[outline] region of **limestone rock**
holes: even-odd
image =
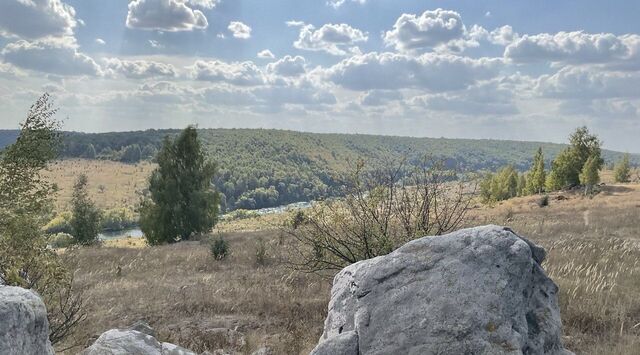
[[[83,355],[126,355],[130,354],[143,355],[196,355],[195,353],[171,343],[161,343],[151,335],[136,330],[128,329],[112,329],[105,332],[97,339],[95,343],[81,353]]]
[[[390,254],[356,263],[345,268],[335,277],[323,334],[312,355],[383,354],[493,354],[525,355],[542,354],[549,355],[572,354],[563,348],[561,339],[562,327],[557,300],[558,287],[546,275],[540,265],[545,257],[545,251],[507,228],[495,226],[485,226],[462,230],[444,236],[426,237],[408,243]]]
[[[35,292],[18,287],[4,286],[0,286],[0,354],[7,355],[22,355],[26,354],[53,355],[54,351],[49,340],[49,327],[45,305],[42,300]]]

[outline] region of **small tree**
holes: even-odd
[[[150,244],[172,243],[181,240],[188,240],[195,234],[209,231],[217,221],[219,199],[218,194],[212,189],[212,182],[215,171],[215,165],[207,160],[195,128],[190,126],[185,129],[174,141],[166,136],[161,150],[157,156],[158,166],[149,179],[149,197],[143,200],[140,209],[140,226]]]
[[[140,161],[142,157],[142,152],[138,144],[133,144],[133,145],[126,146],[123,151],[120,159],[122,162],[129,163],[136,163]]]
[[[82,295],[74,290],[72,274],[60,258],[47,244],[48,239],[43,230],[51,210],[55,187],[40,175],[49,161],[56,157],[60,146],[59,122],[53,118],[56,112],[48,94],[43,94],[30,109],[26,119],[21,125],[21,130],[17,141],[6,149],[0,158],[0,283],[34,289],[41,295],[47,308],[49,322],[50,340],[54,344],[62,339],[85,318],[86,314],[82,311],[83,301]]]
[[[630,167],[629,155],[627,152],[620,160],[616,165],[614,169],[614,176],[615,182],[621,183],[625,183],[630,181],[631,176]]]
[[[534,157],[533,163],[530,171],[528,176],[527,187],[527,192],[532,193],[530,194],[542,193],[545,187],[546,178],[544,158],[543,152],[541,146],[536,153]]]
[[[444,170],[442,163],[432,164],[426,161],[415,169],[408,169],[402,164],[386,164],[385,168],[365,170],[365,164],[360,162],[346,181],[346,197],[341,200],[328,201],[316,205],[308,211],[296,213],[291,221],[282,231],[293,239],[288,245],[291,265],[300,270],[311,272],[320,272],[326,270],[338,270],[352,263],[388,253],[410,240],[427,235],[440,235],[456,229],[464,222],[475,194],[475,184],[464,180],[454,172]]]
[[[588,159],[592,157],[597,169],[600,170],[605,161],[601,158],[601,143],[597,136],[589,133],[587,127],[579,127],[570,137],[570,146],[560,153],[552,163],[551,172],[552,177],[547,180],[547,188],[553,190],[580,185],[580,175]]]
[[[88,178],[84,173],[78,176],[74,185],[74,189],[72,197],[72,217],[71,221],[72,233],[77,243],[86,245],[91,244],[97,241],[100,230],[101,222],[101,212],[89,198],[87,190]]]
[[[585,189],[585,195],[592,193],[593,188],[599,181],[599,176],[598,172],[600,164],[597,157],[593,156],[589,157],[583,167],[582,171],[580,175],[580,182],[584,185]]]

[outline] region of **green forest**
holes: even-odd
[[[217,165],[215,184],[221,195],[221,207],[225,210],[271,207],[301,201],[314,200],[339,195],[341,186],[341,176],[361,158],[373,167],[406,158],[409,164],[419,163],[426,154],[436,160],[442,160],[447,167],[470,171],[494,171],[503,166],[510,165],[521,171],[529,169],[535,152],[542,146],[547,166],[567,145],[549,143],[493,140],[399,137],[393,136],[306,133],[280,130],[252,129],[199,129],[198,134],[208,155]],[[129,132],[91,133],[65,132],[61,157],[115,160],[130,163],[153,159],[165,136],[175,137],[181,130],[148,130]],[[0,131],[0,148],[14,141],[18,131]],[[607,164],[622,158],[622,153],[603,150],[602,155]],[[631,165],[639,165],[640,155],[631,155]]]

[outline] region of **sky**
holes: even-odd
[[[475,0],[471,1],[377,0],[1,0],[0,13],[0,129],[17,128],[30,106],[44,91],[52,94],[66,130],[93,132],[137,130],[152,128],[181,128],[192,123],[202,128],[273,128],[317,132],[359,133],[427,137],[482,138],[563,142],[576,127],[586,125],[601,138],[606,148],[640,154],[640,1],[540,1]]]

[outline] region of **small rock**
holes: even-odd
[[[154,329],[147,323],[141,320],[138,320],[127,329],[134,330],[135,330],[153,337],[157,337]]]

